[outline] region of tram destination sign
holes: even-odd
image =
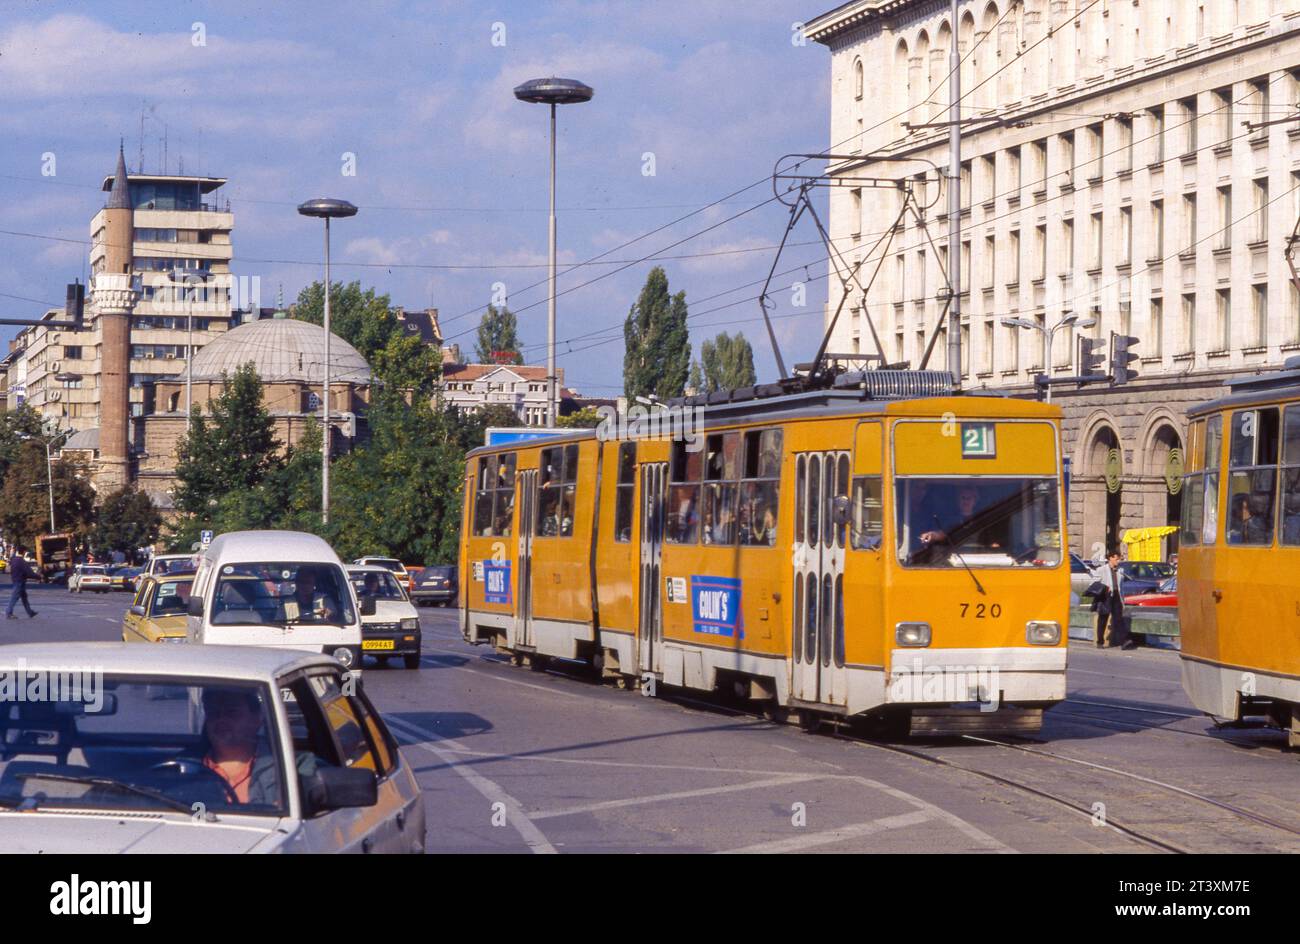
[[[996,458],[996,453],[994,423],[962,423],[960,429],[962,454],[962,458]]]

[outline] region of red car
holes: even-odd
[[[1165,607],[1177,607],[1176,577],[1170,577],[1160,585],[1156,591],[1147,593],[1135,594],[1124,598],[1125,605],[1138,606]]]

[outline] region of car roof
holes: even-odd
[[[376,555],[367,556],[357,559],[359,561],[386,561],[398,564],[404,567],[405,565],[398,558]],[[358,566],[371,566],[369,565],[358,564]]]
[[[192,558],[194,554],[175,553],[177,554],[171,554],[153,555],[151,558],[152,561],[166,561]]]
[[[196,644],[164,645],[151,646],[120,642],[47,642],[0,645],[0,671],[22,669],[29,673],[44,670],[68,670],[84,667],[109,674],[200,676],[266,681],[293,669],[322,665],[338,667],[337,661],[327,655],[286,648]]]
[[[205,557],[226,562],[259,562],[271,560],[324,562],[338,562],[338,556],[327,542],[315,535],[303,532],[269,530],[230,532],[217,536],[204,554]]]
[[[354,564],[346,566],[350,575],[369,573],[384,574],[392,576],[392,571],[380,566],[372,565],[358,565]]]

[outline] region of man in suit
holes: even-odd
[[[29,617],[35,617],[38,613],[31,608],[27,597],[26,586],[28,580],[39,575],[33,570],[24,557],[26,549],[21,545],[16,548],[8,563],[8,569],[12,584],[12,591],[6,614],[7,619],[15,619],[14,611],[17,604],[20,600]]]
[[[1118,550],[1113,549],[1108,552],[1106,565],[1101,579],[1089,588],[1093,597],[1092,609],[1098,613],[1096,646],[1100,649],[1106,645],[1106,630],[1109,623],[1111,629],[1110,646],[1130,650],[1138,648],[1129,631],[1129,618],[1125,612],[1121,589],[1122,576],[1118,569],[1120,555]]]

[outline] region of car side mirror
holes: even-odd
[[[314,813],[337,809],[370,807],[377,804],[377,777],[373,771],[358,767],[319,767],[313,775],[302,779],[307,805]]]
[[[360,600],[360,612],[362,616],[373,616],[377,611],[377,603],[375,597],[370,595],[363,595]]]
[[[191,616],[202,617],[204,612],[204,602],[202,596],[192,595],[189,600],[187,608],[187,614]]]
[[[129,608],[129,612],[133,615],[142,617],[145,616],[144,606],[140,605],[133,605]]]

